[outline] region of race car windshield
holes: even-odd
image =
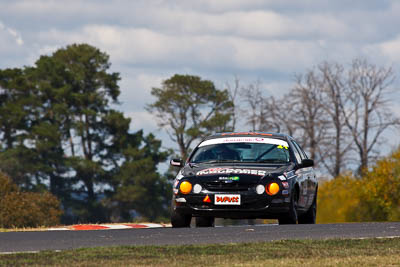
[[[230,162],[240,162],[263,163],[286,163],[290,162],[290,156],[287,143],[285,141],[279,140],[268,142],[268,140],[258,141],[254,143],[248,142],[228,142],[233,140],[214,139],[202,142],[191,159],[191,163],[207,163]]]

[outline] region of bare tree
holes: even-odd
[[[317,158],[318,149],[318,145],[325,135],[328,124],[323,115],[323,108],[320,101],[321,94],[320,83],[312,70],[304,76],[297,76],[295,85],[293,89],[290,93],[279,98],[271,96],[267,98],[262,93],[259,81],[249,85],[242,90],[241,94],[242,98],[247,105],[247,124],[251,126],[253,130],[259,130],[288,133],[293,136],[306,136],[307,138],[299,139],[300,143],[310,151],[311,157]]]
[[[389,101],[388,96],[395,77],[391,68],[379,67],[369,63],[365,60],[360,59],[356,59],[352,61],[351,69],[349,70],[346,84],[348,88],[348,104],[341,103],[341,110],[344,116],[346,125],[350,131],[358,153],[360,162],[358,170],[360,174],[369,165],[369,161],[374,155],[376,151],[374,150],[385,130],[392,126],[399,125],[399,119],[393,116],[389,108]]]
[[[288,94],[277,97],[272,96],[266,97],[262,94],[259,81],[244,88],[241,93],[241,97],[247,108],[246,121],[254,130],[261,130],[283,132],[298,138],[300,143],[321,166],[325,167],[325,172],[335,177],[354,164],[358,165],[359,173],[368,166],[370,160],[376,158],[378,144],[382,143],[382,135],[388,128],[400,125],[400,119],[395,117],[390,109],[390,100],[391,86],[394,80],[394,75],[391,68],[380,67],[370,64],[365,60],[355,59],[348,70],[341,64],[330,62],[324,62],[302,75],[296,76],[295,85]]]
[[[289,95],[285,95],[281,98],[276,98],[272,96],[266,99],[265,98],[264,111],[265,116],[262,121],[263,123],[263,128],[268,129],[268,131],[272,131],[280,133],[286,133],[292,136],[296,135],[299,129],[294,125],[293,121],[293,111],[292,113],[293,102]]]
[[[252,131],[261,130],[265,130],[262,128],[263,124],[263,120],[265,116],[264,111],[265,99],[263,94],[261,90],[261,84],[260,80],[255,81],[257,82],[251,83],[247,86],[241,88],[240,96],[244,103],[247,104],[246,108],[242,111],[246,118],[246,124],[250,125]]]
[[[348,101],[348,96],[344,79],[344,68],[342,65],[335,63],[323,62],[318,66],[319,74],[322,80],[322,95],[321,99],[324,110],[327,114],[330,120],[331,125],[326,142],[320,145],[320,156],[321,164],[324,166],[331,176],[337,177],[347,165],[353,142],[349,137],[350,133],[346,127],[345,119],[340,107]]]
[[[232,131],[235,131],[237,122],[238,120],[238,113],[240,110],[240,106],[238,102],[236,101],[238,97],[240,88],[240,82],[239,77],[235,75],[234,80],[232,85],[228,82],[227,81],[226,86],[228,93],[229,100],[233,103],[232,113],[231,118],[231,125]]]
[[[289,95],[289,98],[293,100],[292,108],[293,124],[302,131],[304,138],[299,139],[299,141],[306,150],[309,150],[311,158],[316,159],[319,163],[319,145],[325,141],[330,125],[325,113],[321,98],[322,96],[322,83],[314,70],[310,70],[304,75],[298,75],[296,78],[296,83]]]

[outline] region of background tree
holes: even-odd
[[[398,148],[391,154],[379,160],[368,169],[364,171],[361,177],[345,173],[334,179],[321,182],[318,194],[318,201],[317,222],[322,223],[347,222],[384,221],[398,221],[400,217],[400,149]],[[343,203],[338,206],[337,203]]]
[[[239,77],[235,75],[234,78],[233,84],[232,84],[228,82],[227,81],[226,86],[228,93],[229,100],[233,103],[231,118],[231,131],[235,131],[237,123],[239,119],[238,114],[239,116],[238,112],[240,112],[240,107],[237,101],[240,91],[240,82]]]
[[[27,227],[50,226],[55,225],[60,223],[60,216],[62,212],[60,209],[60,204],[56,197],[48,192],[38,193],[28,192],[24,192],[5,175],[0,171],[0,228]]]
[[[89,45],[82,44],[69,46],[58,50],[50,56],[43,56],[35,63],[35,67],[26,67],[21,71],[21,80],[26,82],[22,85],[24,94],[21,98],[24,104],[15,107],[11,113],[14,117],[25,111],[26,116],[20,124],[15,126],[14,130],[21,141],[15,148],[3,150],[2,156],[14,155],[17,162],[29,162],[35,167],[30,169],[24,167],[21,171],[35,187],[26,189],[43,190],[49,185],[50,192],[59,197],[65,207],[70,207],[73,203],[77,204],[79,199],[84,199],[81,210],[88,208],[88,216],[81,216],[82,220],[93,219],[103,213],[91,209],[97,204],[97,197],[94,191],[94,187],[105,181],[108,167],[102,157],[106,150],[106,143],[111,139],[111,135],[106,132],[107,127],[103,122],[112,111],[109,106],[110,100],[115,102],[119,92],[117,83],[119,79],[118,74],[106,72],[110,65],[106,54]],[[7,91],[12,92],[16,87],[7,86]],[[12,176],[16,173],[12,170],[8,174]],[[78,141],[80,149],[75,151]],[[75,200],[71,199],[75,193]],[[10,104],[15,104],[15,99]],[[79,189],[81,185],[85,187]]]
[[[320,158],[318,147],[325,141],[328,130],[330,126],[325,114],[322,101],[322,89],[323,87],[320,80],[316,75],[314,71],[310,69],[304,76],[300,75],[296,77],[296,82],[295,86],[289,94],[288,99],[292,104],[291,111],[293,123],[301,132],[303,138],[297,138],[298,142],[300,142],[304,149],[309,150],[309,156],[318,163]]]
[[[263,119],[263,124],[262,129],[268,131],[275,132],[286,133],[294,137],[299,130],[293,122],[294,121],[294,117],[292,108],[293,104],[288,94],[286,94],[279,98],[272,96],[265,99],[264,110],[265,117]]]
[[[351,135],[346,125],[342,110],[342,106],[346,106],[348,101],[349,94],[348,96],[345,78],[344,67],[337,63],[323,62],[318,67],[318,75],[322,81],[322,94],[321,99],[323,108],[327,115],[330,121],[330,128],[328,132],[328,136],[324,143],[320,145],[321,163],[332,177],[337,177],[346,169],[351,159],[350,154],[353,149],[351,138],[347,138]]]
[[[153,88],[151,94],[157,99],[154,103],[147,106],[148,111],[154,113],[158,120],[158,125],[166,130],[171,140],[178,144],[180,154],[182,158],[186,158],[193,141],[211,133],[231,130],[229,124],[232,114],[233,103],[229,100],[229,96],[227,90],[218,90],[211,81],[203,80],[199,76],[183,75],[176,74],[162,83],[162,88]]]
[[[118,205],[113,212],[113,217],[117,216],[124,220],[131,218],[129,212],[133,210],[137,212],[144,218],[153,221],[168,217],[170,202],[170,197],[172,193],[172,189],[167,177],[161,176],[157,171],[157,167],[158,163],[165,161],[169,155],[169,151],[160,151],[162,142],[156,139],[150,134],[144,138],[142,130],[134,134],[136,141],[136,146],[134,139],[123,152],[125,160],[123,164],[119,167],[115,176],[114,174],[113,185],[115,192],[111,198],[112,202],[117,201]]]
[[[257,131],[265,129],[265,121],[266,117],[265,110],[265,104],[266,104],[263,92],[261,86],[261,82],[262,81],[258,80],[252,83],[251,83],[246,86],[242,87],[240,93],[242,100],[246,106],[246,108],[244,108],[242,113],[245,114],[246,124],[250,126],[252,131]]]
[[[122,210],[125,215],[136,209],[141,216],[154,219],[165,214],[165,204],[149,212],[144,207],[159,204],[159,201],[154,201],[151,197],[162,199],[164,203],[168,190],[163,177],[157,173],[157,165],[166,159],[166,153],[160,150],[161,142],[151,135],[146,136],[140,131],[133,134],[130,130],[131,120],[112,108],[111,104],[118,104],[119,88],[119,73],[109,73],[110,64],[108,55],[96,48],[86,44],[74,44],[60,49],[51,55],[39,57],[34,67],[0,70],[0,111],[3,115],[0,119],[0,168],[4,171],[25,190],[36,191],[49,191],[60,199],[66,213],[63,219],[63,223],[80,222],[98,222],[110,220],[110,209]],[[124,189],[123,185],[136,184],[141,186],[136,193],[127,195],[123,200],[117,197]],[[150,193],[147,197],[140,196],[140,190]],[[132,162],[141,162],[143,166],[136,165]],[[116,216],[127,220],[127,216]],[[123,184],[126,179],[129,183]]]
[[[318,150],[318,145],[325,137],[328,125],[323,110],[322,104],[320,100],[321,96],[321,85],[313,71],[311,71],[306,74],[297,76],[294,88],[287,94],[280,98],[276,98],[272,96],[265,97],[261,89],[259,81],[243,89],[241,96],[244,103],[247,103],[247,124],[254,130],[258,130],[287,133],[293,136],[304,136],[305,138],[298,139],[302,146],[309,151],[312,158],[316,159],[319,157]]]
[[[0,169],[9,174],[12,178],[14,183],[23,188],[32,190],[38,183],[28,175],[37,171],[37,164],[35,154],[33,151],[26,147],[26,143],[35,115],[31,112],[36,104],[36,98],[33,92],[34,87],[30,79],[33,69],[27,67],[23,69],[8,69],[0,70],[0,163]]]
[[[250,112],[246,123],[254,129],[287,133],[296,138],[316,161],[326,168],[323,172],[335,177],[352,165],[357,165],[358,171],[367,168],[370,160],[376,158],[378,151],[377,147],[382,141],[383,134],[388,128],[400,125],[399,118],[394,115],[390,108],[391,87],[394,76],[391,68],[379,67],[369,63],[365,60],[355,59],[350,67],[346,69],[342,64],[328,62],[323,62],[317,67],[297,76],[294,87],[286,94],[280,97],[263,97],[262,91],[256,86],[247,88],[242,95],[242,102],[247,103],[246,107]],[[263,109],[256,112],[259,107]]]
[[[378,145],[383,132],[388,128],[399,124],[399,119],[393,115],[389,107],[389,96],[392,84],[394,80],[394,75],[391,68],[379,67],[369,63],[365,60],[359,59],[354,59],[350,68],[346,82],[348,87],[347,94],[348,101],[347,106],[341,101],[341,110],[344,116],[346,125],[349,128],[359,156],[359,173],[369,166],[369,160],[374,157],[376,144]]]
[[[0,70],[0,110],[1,114],[0,121],[0,129],[1,137],[0,141],[1,149],[9,149],[14,147],[18,141],[18,129],[24,129],[26,121],[29,112],[23,108],[26,103],[26,99],[30,90],[26,90],[28,82],[24,75],[24,70],[18,69],[14,69],[10,69]]]

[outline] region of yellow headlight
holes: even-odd
[[[266,192],[267,194],[272,196],[273,195],[277,194],[279,192],[280,188],[278,184],[274,182],[272,183],[270,183],[266,188]]]
[[[189,194],[191,192],[192,188],[192,184],[190,182],[186,181],[185,181],[181,183],[180,186],[180,192],[183,194]]]

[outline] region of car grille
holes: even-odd
[[[244,183],[240,183],[236,182],[226,183],[226,181],[213,181],[215,182],[210,182],[204,183],[204,187],[208,190],[210,191],[221,192],[232,192],[243,191],[247,191],[254,186],[254,184]]]

